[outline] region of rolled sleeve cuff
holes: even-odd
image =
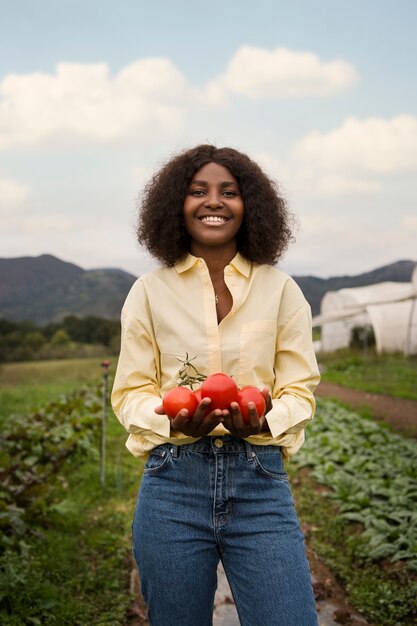
[[[296,406],[291,406],[293,398],[289,396],[278,400],[274,400],[272,408],[265,417],[270,431],[273,438],[276,439],[284,433],[295,433],[303,430],[313,417],[313,412],[308,402],[301,402]]]
[[[155,412],[155,408],[161,404],[161,398],[156,397],[150,398],[138,398],[134,400],[126,407],[122,411],[122,422],[127,431],[131,434],[143,434],[149,432],[153,432],[165,438],[169,438],[171,434],[170,427],[170,421],[166,415],[159,415]]]

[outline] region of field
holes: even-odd
[[[384,394],[399,398],[417,401],[417,358],[400,355],[377,355],[371,350],[366,354],[359,351],[341,350],[334,353],[319,355],[320,362],[323,367],[323,380],[339,384],[354,389],[362,390],[369,393]]]
[[[27,624],[117,625],[126,623],[126,612],[132,601],[129,591],[130,522],[140,478],[141,464],[127,453],[124,444],[126,437],[120,425],[109,410],[107,448],[106,491],[102,492],[99,476],[98,423],[87,437],[83,435],[82,442],[48,477],[48,488],[39,493],[29,494],[30,500],[20,523],[29,524],[31,530],[11,538],[16,545],[6,546],[0,561],[0,624],[16,625]],[[23,414],[29,432],[34,426],[36,414],[27,409],[32,405],[38,409],[60,396],[62,406],[66,406],[63,396],[88,383],[93,387],[101,383],[102,372],[98,360],[88,360],[5,365],[1,369],[3,438],[13,420],[7,420],[10,412]],[[88,411],[99,420],[100,393]],[[5,495],[3,491],[0,517],[3,529],[6,522]],[[72,440],[72,435],[60,432],[60,446]],[[48,464],[41,459],[36,466],[48,469]],[[52,409],[59,415],[59,406]],[[49,416],[52,408],[44,412]]]
[[[102,371],[100,359],[94,358],[92,359],[84,359],[14,363],[0,365],[0,421],[12,413],[22,413],[30,411],[42,406],[60,395],[77,389],[84,384],[101,380]]]
[[[0,371],[0,419],[3,423],[1,463],[5,487],[0,500],[0,522],[6,538],[0,563],[0,623],[15,626],[25,623],[83,626],[128,624],[127,612],[134,599],[129,591],[131,519],[143,464],[127,452],[124,445],[126,436],[113,414],[109,411],[107,448],[106,489],[102,491],[99,476],[99,431],[102,371],[99,359],[82,360],[13,364],[3,365]],[[310,547],[330,567],[348,594],[351,603],[363,612],[369,622],[379,626],[409,626],[417,622],[417,517],[417,493],[416,489],[417,445],[414,440],[401,437],[369,417],[355,413],[329,400],[319,399],[316,420],[309,426],[305,447],[288,465],[298,512]],[[393,395],[409,397],[411,385],[404,387],[404,381],[414,377],[415,360],[373,364],[380,372],[378,385],[385,390],[389,383]],[[326,366],[330,375],[334,364],[356,359],[356,368],[366,372],[368,364],[354,355],[344,355]],[[12,482],[6,469],[11,458],[19,466]],[[11,496],[23,499],[23,505],[14,509],[10,502]],[[69,452],[58,459],[57,449]],[[42,478],[37,484],[29,482],[37,476]]]

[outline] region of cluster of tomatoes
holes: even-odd
[[[194,391],[191,390],[186,387],[177,387],[166,393],[163,399],[163,408],[167,416],[171,418],[175,418],[181,410],[186,409],[189,415],[193,415],[199,403],[204,398],[210,398],[211,402],[207,409],[207,413],[217,409],[229,409],[232,402],[238,402],[244,423],[250,423],[248,403],[254,403],[259,416],[263,415],[265,411],[266,405],[265,399],[260,390],[253,386],[246,386],[239,390],[235,381],[228,375],[221,373],[217,373],[207,377],[200,388]]]

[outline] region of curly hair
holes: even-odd
[[[137,238],[140,244],[147,248],[151,255],[167,266],[172,266],[190,250],[190,242],[184,224],[183,207],[189,185],[196,172],[209,163],[215,163],[228,169],[237,181],[244,205],[244,215],[242,224],[237,237],[237,249],[247,260],[260,264],[275,264],[285,251],[292,238],[291,221],[286,202],[279,190],[277,184],[268,177],[257,164],[245,154],[228,147],[218,148],[213,145],[200,145],[173,156],[152,178],[146,186],[140,203],[137,230]]]

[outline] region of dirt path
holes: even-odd
[[[328,567],[322,563],[315,552],[307,547],[307,553],[310,565],[318,615],[319,626],[338,626],[342,623],[346,626],[372,626],[358,612],[349,605],[344,591],[335,579]],[[239,620],[230,589],[223,569],[221,564],[218,569],[218,587],[216,592],[213,619],[213,626],[239,626]],[[130,558],[131,574],[131,593],[137,598],[132,604],[127,617],[127,626],[149,626],[146,616],[146,607],[139,590],[139,576],[135,563]]]
[[[363,391],[350,389],[334,383],[322,381],[319,385],[316,391],[316,396],[319,396],[336,399],[346,404],[355,409],[362,408],[368,409],[375,419],[384,421],[401,434],[411,437],[417,438],[417,401],[407,400],[392,397],[387,395],[375,394]]]

